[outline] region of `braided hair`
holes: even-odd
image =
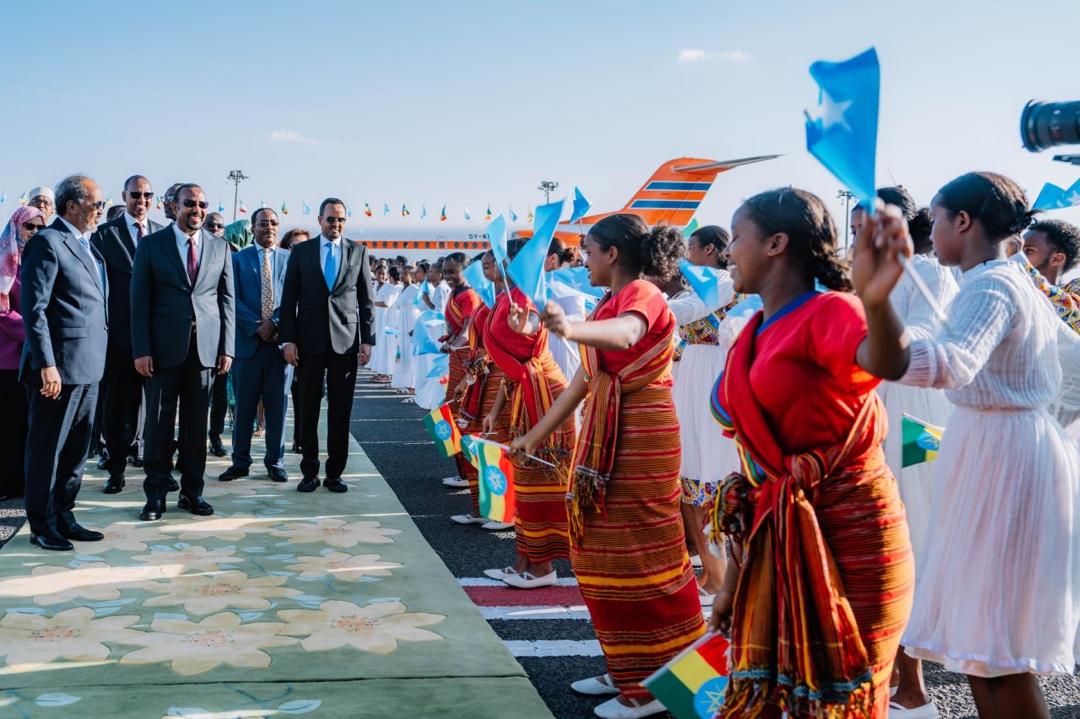
[[[988,238],[995,243],[1019,234],[1030,226],[1034,213],[1030,210],[1026,195],[1014,181],[1000,174],[989,172],[969,172],[953,180],[940,189],[934,201],[954,215],[962,211],[967,212],[972,218],[980,221]]]

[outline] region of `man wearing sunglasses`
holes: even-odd
[[[54,216],[54,212],[56,208],[54,191],[50,187],[39,186],[31,189],[28,194],[28,205],[38,208],[43,212],[47,223],[51,221]]]
[[[143,377],[134,368],[133,362],[130,319],[131,313],[130,289],[134,258],[138,244],[148,235],[161,230],[163,226],[148,217],[155,196],[150,181],[142,175],[134,175],[126,180],[123,191],[124,211],[118,218],[99,227],[91,241],[105,259],[110,289],[109,312],[111,321],[105,373],[102,388],[104,410],[103,431],[107,454],[105,466],[110,476],[103,491],[109,495],[123,490],[128,456],[142,463],[143,424],[141,420],[144,389]]]
[[[319,486],[319,445],[317,432],[324,376],[327,389],[327,455],[324,486],[334,493],[348,490],[341,477],[347,461],[349,429],[358,363],[365,364],[369,361],[373,344],[373,307],[369,268],[365,247],[344,237],[346,207],[340,199],[328,198],[321,203],[319,215],[321,234],[317,239],[297,245],[290,253],[281,297],[279,335],[285,361],[296,369],[300,376],[299,412],[303,435],[300,492],[312,492]]]
[[[203,229],[208,203],[200,186],[186,183],[175,191],[176,220],[173,224],[144,238],[137,246],[131,284],[131,325],[135,370],[146,379],[147,399],[144,460],[146,504],[139,518],[146,522],[158,519],[165,513],[165,501],[171,479],[174,426],[178,401],[182,420],[179,463],[181,474],[178,508],[200,516],[213,515],[213,507],[202,498],[207,449],[207,427],[212,375],[228,373],[234,354],[234,302],[231,258],[226,242]]]
[[[51,226],[36,233],[27,243],[23,252],[21,306],[26,334],[19,379],[30,386],[29,430],[26,447],[26,512],[31,531],[31,542],[44,550],[72,551],[71,540],[91,542],[102,540],[103,534],[80,526],[73,512],[90,441],[99,385],[104,372],[107,343],[107,279],[103,258],[89,241],[105,209],[97,183],[85,176],[70,176],[60,183],[56,192],[58,216]]]

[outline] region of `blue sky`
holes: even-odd
[[[969,169],[992,169],[1011,175],[1034,196],[1045,180],[1066,186],[1080,177],[1080,170],[1022,150],[1016,127],[1027,99],[1080,99],[1074,54],[1080,7],[1075,0],[890,3],[840,2],[494,2],[148,2],[78,3],[66,0],[43,9],[31,3],[6,3],[0,110],[0,192],[6,192],[5,218],[23,190],[76,171],[88,172],[118,199],[123,178],[136,171],[149,175],[159,193],[175,180],[200,181],[214,202],[232,203],[227,171],[239,167],[253,178],[240,191],[247,205],[289,203],[291,221],[301,223],[300,205],[334,193],[356,205],[369,201],[378,217],[368,221],[355,211],[351,234],[384,235],[395,229],[442,231],[435,217],[444,202],[457,225],[467,203],[479,230],[487,203],[497,212],[537,203],[542,177],[582,187],[598,211],[618,208],[658,164],[679,155],[724,159],[783,152],[784,158],[720,176],[698,214],[702,222],[727,223],[741,199],[768,187],[791,184],[822,194],[838,211],[837,182],[805,152],[802,110],[816,104],[816,88],[806,70],[814,59],[842,60],[875,45],[883,70],[878,183],[905,183],[923,203],[946,181]],[[1080,209],[1054,214],[1080,223]],[[408,220],[397,216],[403,201],[414,213]],[[382,202],[389,202],[394,215],[381,219]],[[418,220],[424,202],[430,218]]]

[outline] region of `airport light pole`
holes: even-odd
[[[234,195],[233,222],[235,222],[237,218],[238,202],[238,187],[241,182],[250,178],[243,174],[242,170],[231,170],[226,180],[232,182],[235,184]]]
[[[545,193],[545,204],[550,204],[550,194],[559,186],[558,182],[547,180],[542,180],[538,187],[539,190]]]
[[[844,217],[845,221],[844,244],[846,250],[850,241],[850,204],[855,195],[847,189],[843,189],[838,192],[837,198],[844,201]]]

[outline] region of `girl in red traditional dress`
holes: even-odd
[[[548,302],[543,319],[549,331],[580,344],[583,364],[569,386],[529,433],[513,441],[516,450],[534,454],[572,415],[579,402],[585,401],[584,417],[575,453],[568,501],[572,564],[607,662],[608,674],[575,682],[571,687],[580,693],[615,696],[594,709],[599,717],[635,719],[665,711],[640,683],[702,635],[704,626],[696,579],[687,553],[681,513],[679,428],[673,403],[671,369],[676,323],[661,292],[641,276],[668,277],[677,271],[677,261],[685,250],[681,232],[668,226],[648,228],[638,216],[618,213],[595,224],[584,241],[591,284],[611,288],[585,322],[570,322],[558,304]]]
[[[739,445],[744,472],[723,482],[717,501],[716,528],[728,534],[731,559],[723,588],[717,593],[711,625],[730,633],[732,664],[722,715],[727,719],[747,717],[842,717],[887,719],[890,679],[895,654],[911,608],[914,569],[904,509],[881,448],[886,429],[884,409],[874,390],[879,380],[864,369],[867,321],[838,257],[835,224],[820,199],[805,191],[787,188],[762,193],[746,201],[733,216],[728,268],[737,292],[759,294],[763,304],[737,338],[713,395],[714,414]],[[833,291],[817,291],[816,281]]]

